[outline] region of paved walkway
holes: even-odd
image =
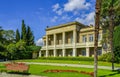
[[[77,67],[90,68],[94,68],[94,66],[92,65],[87,65],[75,64],[67,64],[55,63],[47,63],[35,62],[24,62],[22,63],[31,64],[44,65],[59,66],[64,66],[73,67]],[[98,66],[99,69],[104,69],[111,70],[111,67],[109,66]],[[115,66],[115,70],[116,70],[120,69],[120,68],[116,67]]]
[[[18,75],[18,74],[7,74],[7,73],[0,73],[0,77],[43,77],[43,76],[36,76],[36,75]],[[44,76],[44,77],[46,77]]]

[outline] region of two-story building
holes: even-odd
[[[72,57],[81,56],[85,56],[90,57],[94,55],[94,39],[95,27],[91,25],[92,26],[86,26],[78,22],[72,22],[68,23],[60,25],[47,28],[46,29],[46,34],[47,35],[43,36],[44,43],[44,47],[43,45],[39,53],[39,57],[44,57],[42,56],[48,57],[52,56],[56,57],[60,56],[58,57],[74,56]],[[99,32],[99,36],[98,41],[99,39],[98,45],[99,49],[98,47],[98,55],[100,55],[104,53],[102,48],[102,44],[101,46],[100,41],[102,38],[102,29],[100,29]]]

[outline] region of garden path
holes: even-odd
[[[55,63],[45,63],[33,62],[22,62],[28,64],[32,64],[45,65],[58,66],[64,66],[73,67],[77,67],[90,68],[94,68],[94,65],[87,65],[75,64],[67,64]],[[105,69],[110,70],[113,69],[109,66],[98,66],[98,69]],[[120,70],[120,68],[116,67],[115,66],[115,70],[119,70],[118,69]]]
[[[0,77],[43,77],[43,76],[36,76],[36,75],[18,75],[18,74],[7,74],[7,73],[0,73]],[[46,77],[44,76],[44,77]]]

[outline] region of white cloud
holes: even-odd
[[[85,1],[87,0],[68,0],[68,3],[64,4],[64,11],[72,11],[77,10],[88,9],[90,5],[91,4]]]
[[[52,6],[54,12],[58,14],[58,15],[62,15],[63,11],[63,10],[58,3]]]
[[[52,6],[53,10],[54,11],[58,10],[60,7],[58,3]]]
[[[62,15],[63,12],[62,9],[60,9],[55,12],[59,15]]]
[[[59,17],[55,16],[51,19],[52,22],[56,22],[56,21],[58,18]]]
[[[94,20],[95,12],[92,12],[86,15],[85,16],[84,18],[80,17],[77,17],[75,20],[87,25],[93,24],[94,26],[95,21]]]
[[[37,40],[36,43],[37,46],[43,46],[44,43],[42,38],[41,38]]]

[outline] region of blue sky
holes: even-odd
[[[36,41],[38,46],[39,45],[42,43],[42,39],[41,39],[45,34],[45,30],[46,26],[53,26],[69,22],[74,21],[78,21],[86,25],[93,24],[94,24],[95,5],[95,0],[0,0],[0,27],[1,25],[3,29],[7,30],[11,30],[11,29],[15,31],[18,27],[19,30],[21,30],[21,20],[24,19],[27,26],[29,25],[31,28],[33,32],[35,37],[35,41]]]

